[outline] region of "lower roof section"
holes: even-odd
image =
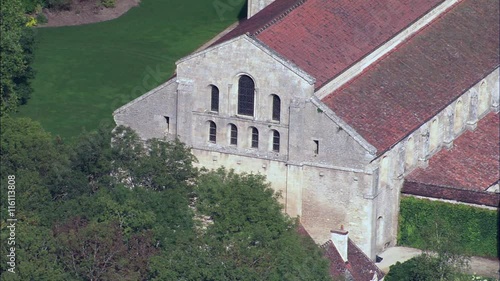
[[[499,9],[498,0],[464,0],[451,9],[386,56],[345,85],[322,99],[327,106],[372,145],[377,148],[377,156],[382,154],[433,117],[470,88],[499,66]]]
[[[500,176],[500,157],[499,153],[500,147],[499,113],[490,113],[479,121],[475,130],[466,132],[454,141],[453,147],[449,150],[444,149],[434,155],[430,160],[427,168],[419,168],[415,170],[406,177],[403,189],[403,193],[458,201],[462,202],[493,206],[498,206],[499,195],[485,191],[491,186],[499,182]]]

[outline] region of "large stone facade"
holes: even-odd
[[[150,92],[115,111],[114,118],[117,124],[130,126],[144,139],[155,137],[171,139],[177,137],[191,147],[200,164],[208,168],[227,167],[239,172],[264,174],[275,190],[281,192],[285,211],[291,216],[299,216],[301,221],[316,242],[321,243],[329,239],[329,230],[343,225],[350,233],[350,237],[371,258],[396,242],[400,192],[405,175],[418,166],[425,166],[427,160],[440,149],[452,146],[454,140],[466,129],[472,130],[479,119],[490,111],[499,111],[499,73],[498,68],[451,103],[434,117],[380,155],[375,148],[320,100],[326,93],[324,89],[315,89],[315,78],[253,37],[245,34],[191,55],[178,61],[176,77]],[[254,111],[252,115],[238,114],[239,78],[249,76],[254,82]],[[273,115],[273,98],[279,96],[280,106],[279,118]],[[260,9],[269,4],[265,1],[250,1],[249,9]],[[212,108],[212,89],[215,85],[218,90],[217,109]],[[279,132],[279,149],[275,148],[276,136]],[[255,146],[255,132],[258,132],[258,146]],[[330,92],[334,87],[330,84],[325,86]],[[444,1],[449,6],[456,1]]]

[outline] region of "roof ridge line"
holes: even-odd
[[[280,14],[264,25],[256,31],[251,34],[252,36],[256,36],[271,26],[278,22],[285,17],[294,10],[308,1],[306,0],[301,0]]]

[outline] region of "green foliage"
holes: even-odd
[[[172,75],[177,60],[189,54],[233,23],[238,20],[237,16],[245,1],[241,1],[223,14],[224,20],[220,19],[213,6],[213,1],[187,0],[160,1],[154,0],[141,0],[140,8],[135,7],[115,20],[80,26],[49,28],[36,28],[37,47],[33,66],[37,73],[32,82],[34,93],[26,106],[20,106],[18,116],[29,117],[40,122],[47,131],[62,137],[68,142],[75,142],[83,128],[92,131],[98,128],[103,119],[113,123],[112,114],[114,110],[164,82]],[[94,3],[100,0],[86,0]]]
[[[23,8],[19,0],[13,0],[9,1],[2,1],[0,8],[0,57],[2,62],[0,66],[0,115],[4,115],[5,113],[15,111],[19,104],[26,103],[30,96],[32,91],[29,80],[33,78],[34,73],[31,67],[33,59],[34,38],[32,29],[26,27],[26,18],[23,12]]]
[[[4,272],[1,274],[1,280],[55,280],[70,280],[68,275],[57,261],[56,246],[56,242],[50,229],[39,225],[37,221],[32,219],[28,220],[23,220],[16,222],[16,245],[11,245],[15,247],[16,261],[16,267],[15,274],[6,272],[7,266],[7,259],[6,254],[0,255],[0,272]],[[6,224],[2,223],[0,239],[7,242],[7,236],[9,233],[6,229]],[[2,253],[9,253],[7,249],[12,246],[5,243],[1,243],[1,249]]]
[[[38,23],[39,24],[44,24],[48,22],[48,20],[44,13],[38,13],[36,16],[36,20]]]
[[[53,10],[60,10],[58,11],[67,10],[71,10],[71,6],[72,2],[71,0],[45,0],[46,7]]]
[[[18,241],[22,241],[17,249],[19,271],[17,275],[2,275],[2,280],[329,280],[327,262],[314,242],[297,235],[295,222],[283,214],[276,195],[261,176],[237,174],[223,170],[199,173],[193,165],[195,159],[183,143],[154,140],[143,143],[131,129],[120,127],[111,132],[109,126],[103,125],[98,132],[85,132],[74,145],[65,144],[59,139],[55,140],[36,123],[28,119],[5,116],[2,120],[3,129],[1,150],[3,178],[13,173],[16,177],[16,201],[18,225]],[[8,233],[5,219],[0,224],[2,242]],[[2,254],[0,270],[6,271],[6,256]],[[2,219],[6,217],[5,201],[1,200]],[[6,180],[2,180],[2,194],[6,189]],[[202,221],[209,216],[213,221]]]
[[[389,271],[384,280],[389,281],[434,281],[439,280],[448,281],[471,280],[462,274],[459,268],[454,267],[453,265],[449,263],[443,258],[439,256],[426,254],[422,254],[403,263],[397,262],[395,265],[391,266]]]
[[[42,129],[39,123],[26,118],[14,118],[6,116],[1,119],[2,125],[2,129],[0,153],[2,160],[2,165],[0,169],[3,178],[10,174],[17,175],[26,174],[31,176],[20,178],[20,180],[25,181],[31,179],[33,184],[37,183],[48,189],[53,197],[66,196],[74,196],[82,192],[82,184],[78,182],[76,177],[70,168],[65,146],[53,140],[51,136]],[[24,193],[35,186],[30,185],[20,185],[20,188],[25,188]]]
[[[155,257],[152,262],[153,280],[317,280],[330,280],[327,263],[314,243],[297,235],[295,222],[284,215],[273,191],[264,181],[263,177],[255,175],[238,175],[233,172],[220,169],[213,172],[204,173],[199,179],[199,183],[195,189],[198,212],[211,218],[213,222],[206,222],[199,227],[197,239],[183,246],[181,251],[173,251],[166,255]]]
[[[44,3],[40,0],[22,0],[21,2],[24,9],[24,13],[27,14],[31,14],[37,12],[37,6],[40,6]]]
[[[144,144],[139,138],[136,133],[128,128],[122,127],[117,127],[114,132],[114,141],[112,150],[113,164],[113,174],[118,177],[120,182],[126,183],[129,187],[135,187],[140,186],[145,188],[159,191],[179,187],[189,188],[189,182],[193,182],[198,170],[194,168],[193,164],[196,160],[187,147],[179,141],[168,142],[156,139],[149,140]]]
[[[147,232],[134,235],[127,241],[123,239],[121,230],[119,225],[116,221],[94,222],[89,222],[83,219],[77,217],[64,224],[56,226],[54,232],[57,242],[57,250],[58,256],[67,271],[71,272],[76,276],[85,280],[144,280],[147,273],[149,258],[157,252],[152,245],[151,235]]]
[[[115,7],[115,0],[101,0],[101,5],[106,8],[111,8]]]
[[[468,255],[492,257],[498,257],[498,212],[490,210],[461,205],[418,199],[410,197],[403,197],[401,201],[400,214],[400,226],[398,244],[423,249],[432,249],[432,245],[429,241],[429,229],[440,229],[440,234],[443,240],[453,241],[459,248],[459,252],[464,255]]]

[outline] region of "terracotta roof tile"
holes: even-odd
[[[418,168],[406,177],[407,181],[433,186],[437,186],[474,191],[486,191],[487,188],[499,181],[500,177],[500,143],[499,115],[494,113],[490,113],[481,120],[474,131],[467,131],[454,141],[453,147],[449,150],[444,149],[434,155],[429,161],[428,167],[424,169]]]
[[[377,0],[363,1],[341,0],[308,0],[298,8],[289,13],[286,17],[267,28],[258,34],[257,38],[277,52],[297,65],[316,79],[316,90],[328,82],[348,67],[387,41],[443,1],[439,0],[420,0],[416,1],[406,0]]]
[[[215,42],[215,45],[247,33],[255,37],[279,54],[297,65],[316,79],[316,90],[333,79],[345,69],[368,54],[394,36],[444,0],[379,0],[363,1],[341,0],[277,0],[249,19],[240,21],[239,26]]]
[[[301,4],[305,0],[276,0],[258,13],[249,19],[241,20],[238,26],[215,42],[213,45],[215,45],[234,38],[247,33],[252,34],[263,28],[277,19],[286,14],[286,12]]]
[[[487,75],[499,65],[499,9],[497,0],[468,0],[460,3],[436,21],[422,30],[391,53],[372,66],[350,82],[326,97],[322,101],[359,133],[364,138],[377,148],[377,155],[381,154],[438,113],[470,87]]]
[[[372,280],[375,272],[380,280],[384,275],[382,271],[355,245],[353,241],[349,239],[348,242],[348,263],[344,262],[332,241],[330,240],[321,246],[324,250],[324,254],[330,261],[330,275],[334,277],[337,276],[345,276],[347,272],[354,281],[365,281]]]
[[[458,202],[482,205],[493,207],[500,207],[500,193],[496,193],[484,191],[479,191],[459,189],[455,188],[435,185],[405,180],[402,190],[402,194],[414,195],[432,198],[458,201]]]
[[[333,278],[334,277],[344,276],[347,268],[345,263],[337,250],[331,240],[330,240],[321,246],[321,247],[324,251],[324,255],[330,262],[330,274]]]

